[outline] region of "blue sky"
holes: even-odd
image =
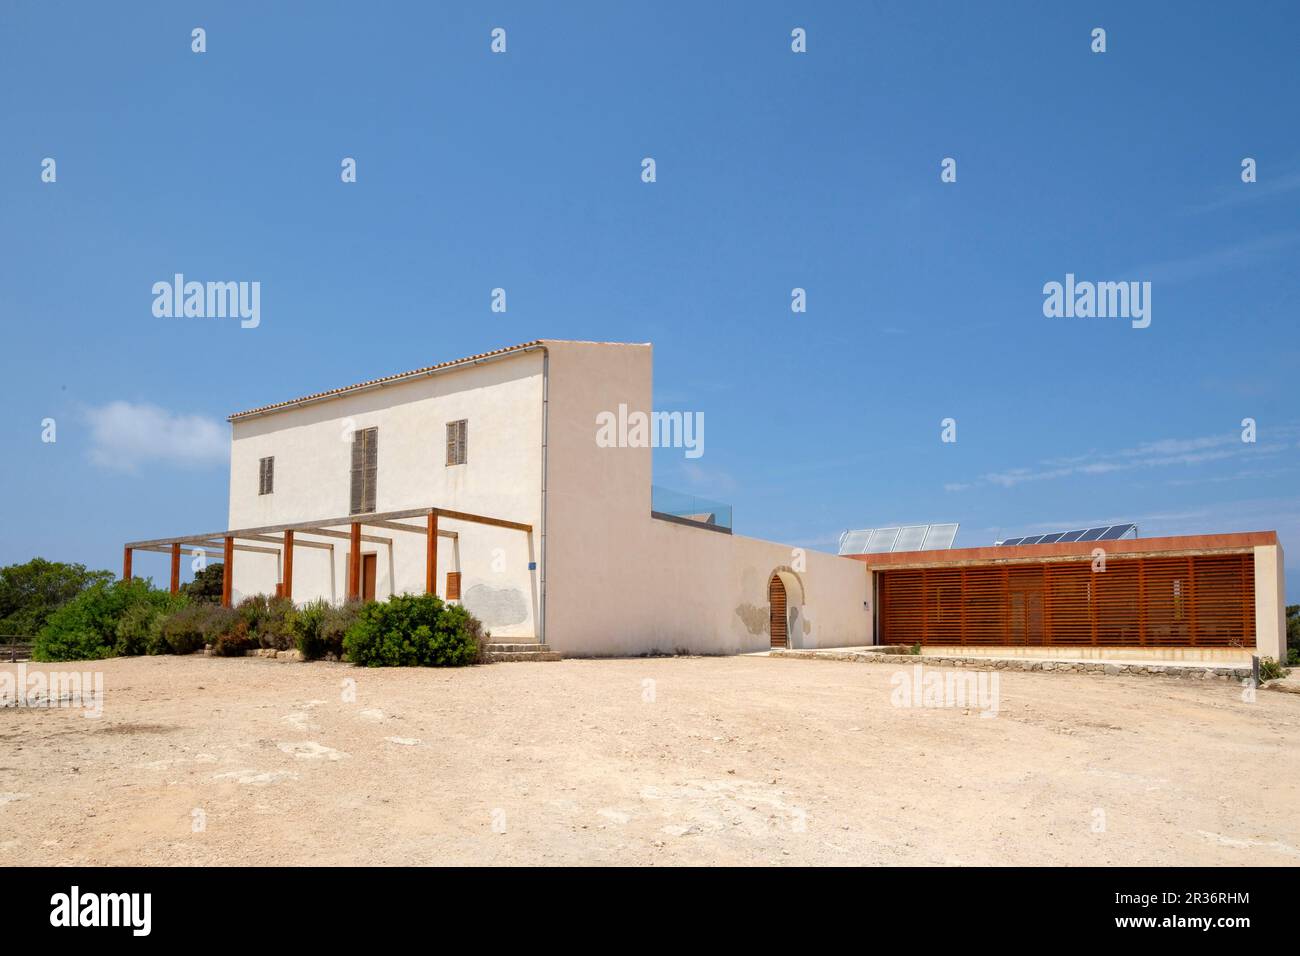
[[[1292,558],[1288,594],[1300,595],[1300,409],[1297,405],[1300,179],[1296,5],[958,3],[68,4],[4,2],[0,12],[0,310],[4,328],[0,563],[42,556],[118,568],[123,540],[223,527],[227,504],[224,416],[236,410],[539,337],[654,342],[657,407],[705,413],[706,455],[656,451],[656,481],[734,504],[737,532],[831,550],[844,528],[960,520],[959,546],[1065,527],[1133,519],[1145,535],[1277,528]],[[174,275],[262,282],[261,326],[247,330],[228,320],[154,318],[151,285]],[[1152,325],[1138,330],[1122,319],[1044,317],[1042,286],[1069,273],[1082,279],[1151,281]],[[342,157],[357,158],[358,183],[340,182]],[[507,29],[507,53],[489,52],[491,28]],[[489,311],[492,288],[507,289],[508,313]],[[791,288],[807,289],[808,312],[791,313]],[[790,52],[792,28],[807,29],[807,54]],[[1241,183],[1242,158],[1258,161],[1258,183]],[[944,157],[957,159],[957,183],[939,182]],[[207,29],[207,53],[190,52],[193,27]],[[957,443],[939,441],[944,417],[957,419]],[[57,160],[57,183],[40,182],[43,158]],[[1242,418],[1257,420],[1257,442],[1240,441]],[[1092,54],[1090,32],[1106,28],[1107,52]],[[639,178],[645,156],[657,160],[657,183]],[[40,441],[44,418],[58,421],[57,442]]]

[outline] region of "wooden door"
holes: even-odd
[[[363,601],[375,600],[377,575],[377,554],[373,552],[369,553],[362,552],[361,581],[361,592],[360,596]],[[350,575],[353,557],[349,552],[348,570]]]
[[[781,580],[777,575],[773,575],[769,583],[770,621],[771,647],[776,648],[787,648],[787,627],[786,594],[784,586]]]
[[[377,553],[363,553],[362,580],[362,598],[366,601],[375,600],[377,573]]]

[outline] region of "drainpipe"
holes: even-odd
[[[539,537],[539,610],[538,633],[539,643],[546,644],[546,568],[547,486],[548,467],[547,463],[549,407],[548,402],[549,380],[549,350],[544,344],[541,348],[543,355],[541,467],[541,499]]]

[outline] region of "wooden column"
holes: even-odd
[[[353,522],[351,526],[349,563],[348,568],[347,601],[356,601],[360,599],[361,589],[361,524]]]
[[[436,594],[437,568],[438,517],[435,512],[427,515],[426,550],[426,594]]]
[[[224,551],[222,599],[222,606],[230,608],[232,601],[233,558],[234,554],[234,538],[227,535],[224,539]]]
[[[283,596],[287,599],[292,599],[294,544],[294,530],[285,530],[284,537]]]
[[[171,557],[170,594],[176,594],[179,592],[180,582],[180,569],[181,547],[179,543],[173,543],[171,546]]]
[[[124,547],[122,580],[127,581],[131,580],[132,574],[133,548],[128,547]]]

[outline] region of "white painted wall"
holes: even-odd
[[[1286,661],[1285,577],[1283,552],[1280,545],[1264,545],[1254,547],[1255,582],[1256,640],[1257,653],[1261,656],[1269,656],[1282,663]]]
[[[631,410],[652,410],[652,348],[648,345],[547,342],[550,354],[547,558],[547,642],[570,657],[681,651],[735,654],[769,647],[768,581],[774,570],[793,567],[796,558],[789,546],[651,519],[651,450],[647,448],[598,448],[595,442],[597,414],[626,403]],[[806,570],[797,573],[808,601],[803,610],[809,631],[794,636],[794,647],[871,644],[870,575],[862,563],[822,552],[806,552]]]
[[[597,447],[595,416],[624,402],[632,409],[651,411],[651,346],[548,341],[549,373],[546,641],[570,657],[660,652],[739,653],[769,647],[768,579],[778,568],[793,571],[805,596],[792,647],[871,644],[870,574],[862,563],[815,551],[800,559],[789,546],[651,519],[651,449]],[[498,638],[532,638],[538,630],[540,574],[527,572],[528,561],[541,561],[542,352],[533,352],[234,423],[231,462],[230,528],[246,528],[347,515],[351,462],[348,428],[379,427],[377,512],[434,506],[532,523],[535,535],[443,520],[444,527],[461,532],[458,555],[449,541],[440,541],[438,590],[444,592],[446,570],[462,569],[464,602]],[[424,589],[423,536],[375,529],[365,531],[394,539],[393,548],[364,543],[379,555],[377,596]],[[334,555],[306,548],[295,549],[294,600],[342,599],[346,592],[346,541],[337,541]],[[273,592],[280,575],[277,557],[239,553],[235,558],[234,597]],[[445,424],[461,417],[469,420],[468,465],[445,466]],[[257,496],[258,460],[276,456],[274,494]],[[506,559],[504,571],[492,570],[498,547]],[[503,604],[524,605],[522,621]]]
[[[377,512],[432,506],[540,525],[542,352],[512,354],[487,362],[232,423],[232,442],[229,527],[235,529],[346,516],[350,505],[351,429],[378,427]],[[445,595],[445,572],[461,569],[463,603],[480,617],[496,637],[534,637],[539,603],[539,575],[527,568],[536,559],[537,535],[441,518],[440,528],[459,532],[459,540],[440,539],[438,592]],[[425,577],[424,536],[364,527],[364,533],[393,538],[392,547],[364,542],[362,550],[378,553],[377,598],[396,592],[423,592]],[[337,539],[332,562],[328,552],[296,547],[293,597],[300,603],[322,597],[339,602],[345,597],[348,542]],[[233,584],[235,601],[252,593],[273,593],[280,576],[279,558],[236,551]],[[447,467],[445,453],[446,423],[464,418],[468,421],[467,464]],[[258,462],[264,456],[275,456],[274,493],[258,496]]]

